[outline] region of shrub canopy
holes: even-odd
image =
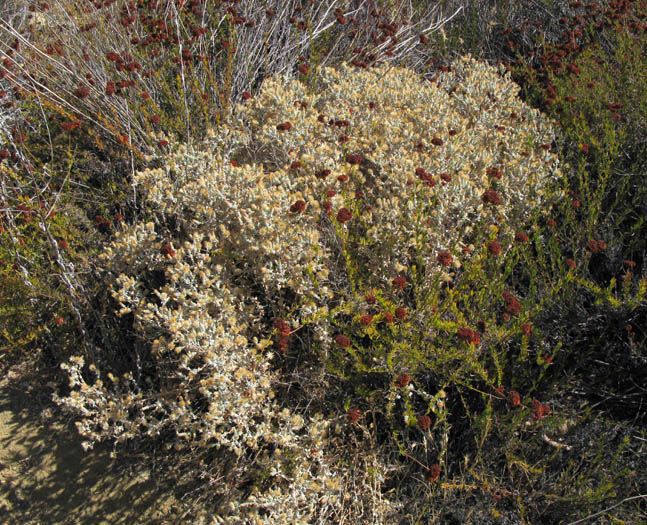
[[[140,172],[135,179],[150,218],[124,228],[104,251],[105,269],[120,316],[126,316],[138,336],[131,348],[105,350],[105,355],[77,357],[68,364],[73,391],[63,402],[79,411],[79,429],[90,440],[170,436],[176,447],[227,447],[240,456],[271,443],[281,446],[297,443],[305,420],[278,408],[268,349],[277,328],[285,341],[297,330],[308,325],[321,357],[351,345],[351,339],[340,335],[340,313],[364,300],[366,292],[377,290],[378,304],[386,311],[376,312],[375,319],[409,323],[404,339],[428,332],[432,306],[424,301],[402,303],[398,296],[412,281],[418,290],[438,286],[478,251],[474,232],[485,224],[492,233],[489,246],[509,246],[517,229],[542,202],[545,185],[560,175],[557,157],[549,151],[554,132],[548,120],[519,100],[518,89],[502,71],[465,57],[436,79],[423,80],[410,70],[384,67],[362,71],[326,68],[314,93],[288,76],[267,79],[260,94],[235,107],[227,126],[218,127],[199,148],[173,144],[161,167]],[[372,355],[373,370],[397,372],[413,362],[410,355]],[[463,326],[462,316],[449,314],[453,333],[469,330],[467,345],[473,349],[481,341],[476,332]],[[375,314],[365,312],[359,323],[369,330]],[[441,393],[429,392],[441,407]]]

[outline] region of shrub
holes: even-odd
[[[436,82],[427,82],[401,68],[354,72],[347,66],[323,70],[321,92],[313,95],[302,83],[277,76],[266,81],[260,94],[239,107],[227,126],[211,132],[201,147],[175,144],[159,168],[144,170],[135,177],[149,219],[124,228],[102,254],[118,312],[137,335],[131,346],[75,357],[63,366],[70,377],[71,393],[59,400],[79,415],[78,429],[88,442],[156,438],[197,458],[205,450],[227,448],[237,455],[236,480],[250,475],[253,464],[271,470],[270,477],[295,481],[281,500],[265,490],[261,499],[274,511],[295,495],[302,477],[316,476],[312,490],[325,492],[336,486],[334,468],[322,462],[317,473],[301,463],[308,443],[317,441],[301,428],[318,428],[314,422],[279,406],[277,376],[270,366],[272,337],[282,352],[318,350],[318,359],[341,381],[355,378],[344,386],[355,404],[375,399],[369,410],[389,422],[401,452],[408,458],[418,450],[411,426],[441,438],[431,449],[444,462],[450,426],[445,391],[467,393],[476,381],[480,388],[499,388],[506,372],[504,352],[484,344],[475,328],[484,305],[495,301],[505,308],[505,280],[511,274],[488,255],[488,244],[518,255],[513,239],[535,206],[542,204],[545,185],[559,174],[557,158],[541,146],[553,140],[549,122],[518,100],[517,89],[503,74],[468,57],[458,61]],[[500,343],[514,339],[531,315],[509,291],[515,301],[515,319],[489,323],[491,337]],[[322,404],[325,410],[361,425],[360,409]],[[274,447],[288,451],[292,468],[267,452]],[[467,291],[489,281],[490,290],[473,297]],[[433,460],[428,475],[437,480],[441,469]],[[302,387],[306,390],[317,382],[311,370]],[[395,468],[383,458],[377,471]],[[399,401],[403,384],[412,397]],[[402,381],[404,368],[416,382]],[[309,340],[313,348],[298,345]]]

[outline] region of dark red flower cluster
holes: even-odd
[[[306,75],[310,70],[309,66],[305,64],[302,64],[298,66],[298,69],[301,74]]]
[[[429,468],[429,473],[426,479],[427,479],[428,482],[436,482],[440,477],[441,472],[441,468],[439,464],[435,464],[430,467]]]
[[[288,131],[292,128],[292,124],[290,122],[286,121],[286,122],[281,123],[276,126],[276,129],[280,131]]]
[[[95,227],[102,232],[107,233],[110,231],[112,225],[110,220],[107,219],[101,215],[96,215],[94,218],[95,223]],[[163,250],[165,249],[163,245],[161,249],[163,255],[166,255]],[[173,256],[175,252],[171,248],[172,253],[169,255]],[[166,246],[170,247],[170,243]]]
[[[565,265],[570,268],[573,269],[576,267],[576,262],[571,258],[567,258],[565,261]]]
[[[299,213],[303,212],[306,208],[306,202],[302,200],[297,200],[296,202],[292,204],[290,208],[290,212],[295,213]]]
[[[85,86],[82,86],[78,87],[73,91],[74,95],[80,98],[84,98],[88,96],[90,92],[89,88]]]
[[[494,178],[501,179],[502,177],[502,173],[500,169],[496,167],[489,167],[491,168],[486,168],[486,174],[491,177],[496,177]]]
[[[374,304],[376,303],[376,299],[375,296],[368,294],[365,297],[365,301],[369,304]]]
[[[407,313],[406,309],[402,307],[398,307],[395,311],[395,315],[397,319],[402,321],[403,320],[406,318],[407,314]]]
[[[343,119],[344,120],[340,119],[334,120],[336,119],[330,119],[328,122],[328,126],[345,127],[349,127],[350,125],[350,121]]]
[[[247,100],[251,98],[251,93],[250,93],[247,91],[243,91],[241,95],[241,97],[245,100]]]
[[[68,131],[72,131],[77,128],[80,127],[80,122],[76,121],[68,122],[61,122],[61,126],[64,130]]]
[[[114,52],[109,52],[104,56],[110,61],[117,63],[122,63],[123,61],[122,57],[118,54]]]
[[[353,424],[357,422],[360,419],[361,415],[361,410],[357,409],[349,409],[347,413],[347,416],[349,423]]]
[[[389,312],[384,312],[384,319],[386,323],[392,323],[394,319],[392,314]]]
[[[392,280],[392,286],[397,290],[402,290],[406,287],[407,283],[406,277],[402,276],[398,276]]]
[[[426,183],[428,187],[433,187],[436,185],[436,181],[435,181],[430,173],[426,172],[423,168],[419,167],[415,170],[416,175],[418,176],[420,180]]]
[[[451,180],[451,176],[447,173],[442,173],[440,176],[441,180],[446,183],[450,182]]]
[[[522,243],[525,243],[529,241],[529,238],[527,234],[523,232],[518,232],[516,233],[515,234],[515,241]]]
[[[444,142],[441,138],[437,137],[435,137],[431,139],[431,143],[436,146],[441,146],[445,143]]]
[[[408,374],[404,372],[402,372],[396,377],[395,381],[395,385],[399,387],[399,388],[403,388],[407,386],[411,380],[411,376]]]
[[[360,317],[360,324],[363,326],[368,326],[370,325],[372,321],[374,316],[370,314],[365,314]]]
[[[291,163],[290,168],[290,169],[295,170],[296,170],[302,167],[303,166],[301,162],[299,161],[295,161]]]
[[[330,169],[324,169],[317,171],[315,174],[316,177],[320,179],[324,179],[328,176],[330,175],[331,171]]]
[[[166,243],[161,246],[160,253],[166,257],[167,259],[170,258],[174,257],[175,253],[175,251],[170,243]]]
[[[531,406],[531,416],[533,420],[537,421],[541,421],[545,417],[549,416],[551,412],[550,407],[546,405],[533,398]]]
[[[445,251],[439,251],[437,255],[437,260],[441,266],[445,266],[445,267],[449,266],[452,262],[453,259],[451,254],[449,252]]]
[[[626,324],[624,328],[627,333],[627,335],[630,340],[634,340],[636,336],[636,333],[633,328],[633,325],[629,324]]]
[[[424,431],[428,429],[430,427],[431,423],[431,418],[427,415],[419,415],[417,418],[418,427],[419,429]]]
[[[594,254],[601,252],[606,250],[607,246],[606,242],[603,240],[589,240],[586,245],[587,250]]]
[[[342,224],[352,219],[352,214],[347,208],[343,207],[338,211],[337,217],[337,221]]]
[[[495,190],[489,189],[482,195],[482,199],[485,204],[499,205],[501,202],[500,196],[499,195]]]
[[[275,319],[273,323],[274,328],[278,331],[278,335],[279,337],[277,341],[278,346],[281,351],[285,351],[287,348],[288,341],[291,334],[291,330],[289,324],[285,320],[281,319]]]
[[[513,316],[517,316],[522,309],[522,305],[513,294],[505,290],[502,295],[505,303],[505,308],[506,312]]]
[[[336,336],[335,336],[334,340],[336,344],[343,348],[349,347],[351,343],[349,338],[344,335],[340,334]]]
[[[524,336],[529,337],[531,336],[531,325],[527,323],[523,324],[522,324],[521,328],[522,334],[523,332]]]
[[[458,329],[457,334],[460,339],[468,343],[472,343],[477,346],[480,342],[480,334],[476,331],[475,331],[470,328],[465,326]]]
[[[521,405],[521,399],[520,394],[516,391],[513,390],[508,392],[507,397],[508,402],[514,407],[517,407]]]
[[[487,249],[489,254],[492,255],[496,256],[500,254],[502,250],[502,248],[501,244],[497,241],[494,240],[487,243]]]
[[[350,164],[357,165],[362,163],[363,159],[362,155],[358,154],[350,154],[346,156],[346,161]]]

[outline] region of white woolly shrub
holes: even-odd
[[[79,356],[66,364],[72,392],[60,401],[78,412],[80,432],[88,442],[165,437],[177,450],[223,448],[240,458],[237,468],[243,473],[247,454],[266,465],[275,488],[253,492],[251,499],[232,504],[232,519],[272,523],[309,523],[324,512],[334,516],[344,504],[342,478],[321,451],[326,449],[324,423],[279,407],[269,349],[281,331],[283,344],[305,325],[311,327],[323,360],[334,346],[341,312],[352,316],[367,292],[378,289],[381,308],[397,305],[392,279],[414,268],[421,283],[451,279],[437,259],[439,250],[451,253],[456,268],[479,247],[470,246],[475,225],[489,225],[502,243],[510,242],[516,229],[541,202],[545,185],[559,174],[557,157],[549,151],[554,132],[544,117],[518,100],[518,88],[498,70],[467,57],[459,61],[436,81],[423,81],[410,70],[382,67],[374,70],[324,69],[316,94],[294,79],[268,78],[259,96],[238,106],[226,126],[215,131],[199,146],[176,145],[159,167],[139,173],[136,179],[149,219],[119,231],[102,256],[118,314],[132,320],[136,348],[123,350],[131,369],[116,376],[117,366],[102,356]],[[377,370],[396,372],[409,357],[392,353],[373,360]],[[419,394],[441,415],[444,392],[424,392],[417,386]],[[427,329],[424,324],[400,333],[399,354],[408,349],[407,336]],[[476,363],[464,375],[486,373]],[[421,306],[418,313],[422,323],[431,314]],[[354,346],[347,350],[360,362]],[[279,458],[274,449],[290,451]],[[397,395],[388,397],[393,409]]]

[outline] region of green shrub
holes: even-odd
[[[563,130],[560,141],[563,160],[573,167],[568,170],[569,186],[574,207],[566,213],[570,225],[573,250],[583,250],[589,240],[604,239],[608,240],[610,261],[603,265],[598,260],[591,268],[598,283],[603,285],[612,277],[619,277],[624,259],[638,262],[638,273],[642,271],[646,236],[644,216],[647,209],[647,187],[644,182],[645,152],[642,137],[645,131],[645,99],[638,87],[644,81],[646,73],[643,49],[645,44],[644,1],[614,3],[604,6],[571,2],[586,14],[586,24],[580,15],[559,20],[567,29],[559,41],[537,40],[533,54],[521,53],[514,71],[517,81],[522,84],[525,97],[557,121]]]

